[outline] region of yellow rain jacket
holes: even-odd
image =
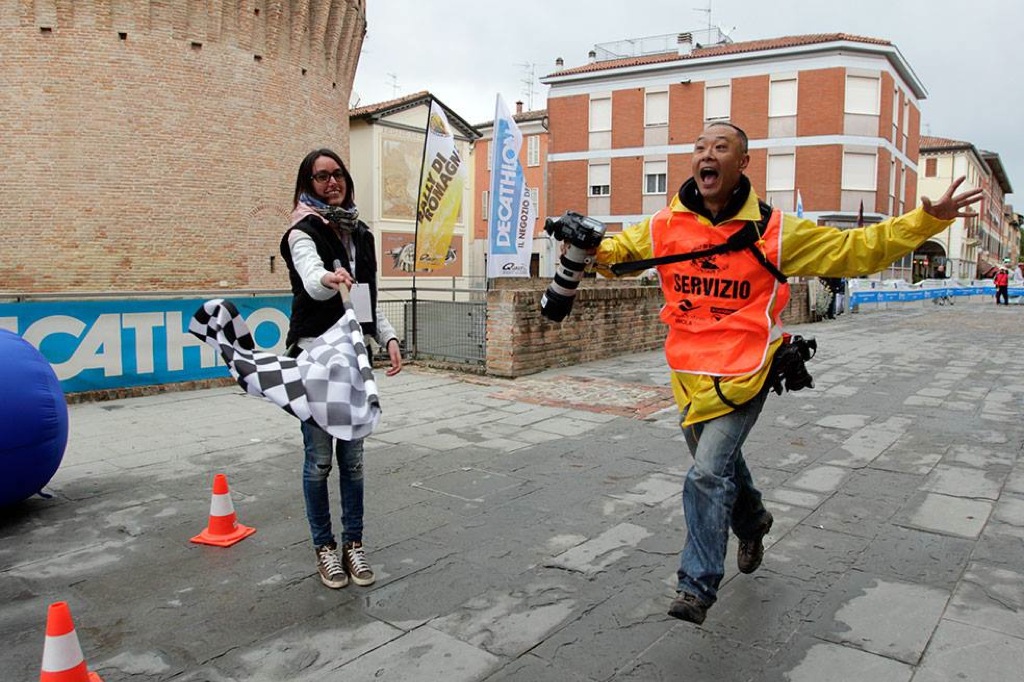
[[[908,213],[860,228],[844,230],[829,226],[818,226],[814,222],[786,213],[783,217],[779,262],[785,276],[825,277],[854,277],[877,272],[912,251],[929,237],[945,229],[954,221],[937,219],[918,208]],[[689,408],[684,423],[684,427],[721,416],[733,410],[718,397],[712,375],[673,371],[672,386],[679,411]],[[616,263],[654,258],[651,230],[651,216],[618,234],[604,239],[597,252],[598,271],[607,276],[613,276],[606,266]],[[737,376],[720,376],[720,389],[730,402],[738,405],[750,400],[761,390],[768,376],[774,354],[782,342],[781,336],[771,342],[765,361],[760,368],[748,374]],[[752,189],[741,209],[730,220],[759,221],[761,217],[756,194]],[[692,219],[710,227],[712,222],[684,206],[677,194],[669,206],[670,211],[689,213]],[[734,252],[717,258],[736,258],[741,252]],[[664,277],[664,265],[658,269]]]

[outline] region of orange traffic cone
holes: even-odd
[[[68,604],[62,601],[51,604],[48,610],[46,633],[40,678],[40,682],[103,682],[97,673],[88,671],[74,626]]]
[[[255,528],[245,526],[237,522],[228,487],[226,476],[222,474],[215,474],[208,527],[195,537],[191,538],[192,542],[196,543],[226,547],[230,546],[256,532]]]

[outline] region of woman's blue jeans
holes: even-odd
[[[724,575],[724,566],[730,526],[737,538],[748,539],[755,537],[766,515],[760,492],[755,488],[741,448],[761,411],[768,392],[763,389],[757,396],[726,415],[683,428],[685,439],[694,461],[686,477],[683,489],[683,504],[687,533],[678,572],[678,591],[691,593],[710,604],[716,600],[718,587]]]
[[[362,541],[364,488],[363,469],[363,440],[349,441],[336,440],[320,428],[303,422],[301,428],[303,438],[305,458],[303,470],[303,485],[306,513],[314,545],[317,547],[334,542],[328,492],[328,480],[335,454],[337,459],[339,487],[341,502],[343,534],[343,543]]]

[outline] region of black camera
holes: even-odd
[[[543,229],[556,240],[567,243],[568,247],[555,269],[554,279],[541,297],[541,313],[551,321],[560,322],[568,315],[571,310],[577,287],[583,276],[586,266],[594,260],[588,251],[597,248],[604,236],[606,226],[598,220],[568,210],[561,218],[547,220]]]
[[[771,387],[778,395],[782,394],[784,388],[788,391],[796,391],[806,388],[814,388],[813,379],[807,370],[805,363],[815,355],[817,348],[816,340],[812,337],[808,339],[798,335],[787,335],[773,359],[769,380]]]

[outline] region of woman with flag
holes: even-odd
[[[377,265],[374,238],[368,227],[358,219],[352,179],[340,157],[328,148],[311,151],[300,163],[295,184],[291,222],[281,241],[280,250],[287,265],[293,297],[290,323],[286,341],[291,356],[312,345],[316,338],[332,327],[346,312],[338,289],[347,286],[364,335],[374,338],[388,352],[390,366],[386,373],[390,377],[400,372],[402,363],[397,334],[377,305]],[[315,549],[318,573],[324,585],[337,590],[351,581],[364,587],[376,581],[363,549],[363,440],[339,441],[315,425],[304,422],[301,426],[304,448],[303,487],[306,513]],[[327,481],[335,456],[338,462],[343,531],[341,556],[332,530]]]

